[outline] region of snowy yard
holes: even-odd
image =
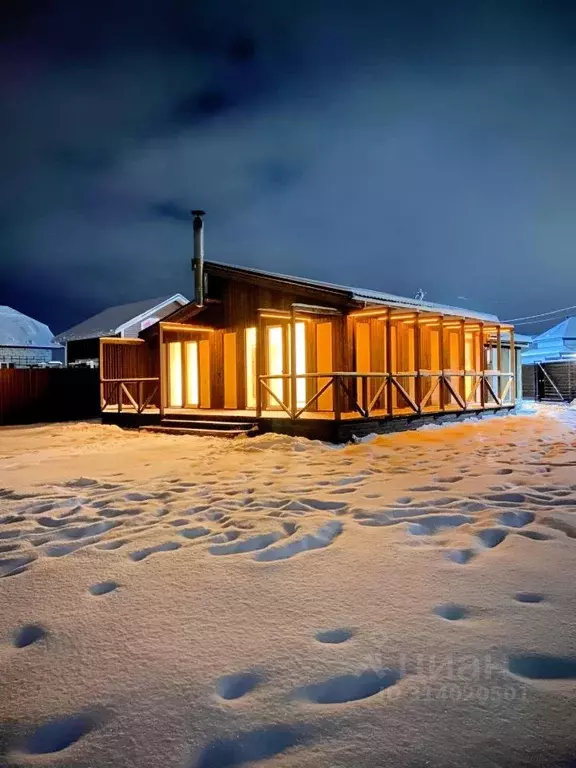
[[[576,757],[576,410],[543,406],[532,413],[375,438],[342,448],[275,435],[237,441],[131,433],[91,423],[0,430],[0,666],[0,765],[99,768],[221,768],[245,765],[327,768],[453,766],[574,766]]]

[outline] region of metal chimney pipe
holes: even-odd
[[[203,217],[206,211],[200,210],[192,210],[194,239],[194,252],[193,263],[195,282],[195,302],[197,306],[203,306],[204,302],[204,244]]]

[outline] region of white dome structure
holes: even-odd
[[[48,326],[8,306],[0,306],[0,346],[24,346],[47,347],[53,346],[53,334]]]
[[[52,358],[52,350],[61,347],[53,341],[53,334],[48,326],[8,306],[0,306],[0,365],[10,365],[18,367],[33,365],[49,362]]]

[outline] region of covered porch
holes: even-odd
[[[212,325],[159,322],[156,336],[148,340],[108,339],[101,340],[101,404],[103,414],[145,415],[163,420],[179,418],[244,419],[277,424],[280,431],[288,431],[287,423],[309,422],[381,421],[512,408],[515,402],[515,352],[513,327],[472,318],[372,305],[346,314],[328,307],[293,304],[287,309],[260,308],[255,322],[229,328]]]

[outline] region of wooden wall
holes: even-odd
[[[159,377],[159,365],[158,338],[154,337],[147,342],[112,343],[102,340],[100,364],[100,375],[102,379],[141,378]],[[102,386],[102,396],[109,406],[117,404],[117,392],[114,384],[104,382]],[[134,397],[137,389],[137,384],[133,383],[126,385]],[[159,407],[159,393],[151,400],[150,405]],[[144,395],[151,391],[152,383],[146,383]]]
[[[100,413],[99,386],[99,374],[97,370],[85,368],[65,368],[63,369],[0,369],[0,425],[11,425],[89,419],[97,418]]]

